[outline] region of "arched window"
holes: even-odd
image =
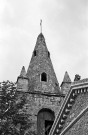
[[[36,50],[34,50],[34,56],[36,56]]]
[[[44,71],[41,75],[41,81],[43,81],[47,82],[47,75]]]

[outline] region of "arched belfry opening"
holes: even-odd
[[[47,82],[47,75],[44,71],[41,75],[41,81],[43,81]]]
[[[37,129],[38,135],[48,135],[49,133],[55,118],[55,115],[53,111],[49,109],[45,108],[41,109],[38,113],[37,118]]]

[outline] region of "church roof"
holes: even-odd
[[[39,46],[41,47],[41,50],[44,45],[46,50],[48,51],[47,46],[46,46],[45,37],[44,36],[43,33],[40,33],[37,38],[36,45],[35,45],[35,49],[39,49]],[[40,45],[41,45],[41,46]]]
[[[38,43],[40,41],[45,41],[45,39],[43,33],[40,33],[37,38]]]
[[[63,132],[63,126],[68,116],[70,111],[71,111],[72,106],[73,106],[76,99],[79,94],[80,93],[84,93],[88,92],[87,90],[88,88],[88,78],[86,79],[80,80],[76,82],[73,82],[71,85],[71,86],[70,90],[66,96],[59,112],[56,119],[55,120],[51,129],[49,135],[55,135],[55,133],[58,133],[58,135],[64,135],[64,132],[68,129],[66,128],[70,129],[68,128],[73,124],[75,123],[73,122],[78,119],[77,118],[78,118],[80,114],[76,117],[76,119],[73,119],[72,123],[71,121],[70,123],[64,130]],[[83,110],[83,113],[85,110],[87,109]]]
[[[30,84],[33,84],[33,86],[30,86],[33,92],[33,89],[37,91],[39,90],[46,92],[46,91],[50,92],[49,88],[50,90],[51,88],[51,93],[56,92],[54,93],[59,93],[60,91],[59,84],[57,80],[56,75],[54,71],[54,69],[51,61],[50,54],[46,45],[45,39],[43,34],[41,33],[40,33],[37,38],[36,44],[34,49],[32,57],[27,71],[27,76],[29,79]],[[42,73],[45,73],[47,77],[47,82],[41,81],[41,77]],[[36,86],[36,87],[34,86],[35,84]],[[42,84],[42,87],[41,89],[41,87]]]

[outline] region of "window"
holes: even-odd
[[[48,56],[50,59],[50,52],[48,50]]]
[[[41,81],[43,81],[47,82],[47,74],[46,73],[42,73],[41,76]]]
[[[36,50],[34,50],[34,56],[36,56]]]

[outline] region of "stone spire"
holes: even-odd
[[[59,84],[56,77],[53,67],[50,57],[50,54],[47,48],[44,36],[42,33],[40,33],[37,38],[36,44],[34,49],[32,57],[27,71],[27,76],[29,79],[29,90],[34,91],[38,91],[52,93],[57,93],[61,92],[59,90]]]
[[[71,82],[71,80],[69,76],[67,71],[66,71],[62,82],[61,85],[61,92],[62,90],[63,94],[67,94],[70,88]]]
[[[71,80],[69,76],[67,71],[66,70],[63,81],[62,83],[71,83]]]
[[[20,74],[17,79],[17,91],[26,92],[28,91],[28,81],[29,81],[27,76],[26,73],[25,67],[23,66]]]
[[[18,77],[25,77],[23,78],[28,77],[26,75],[26,71],[24,66],[23,65],[21,72],[20,71],[20,76]]]

